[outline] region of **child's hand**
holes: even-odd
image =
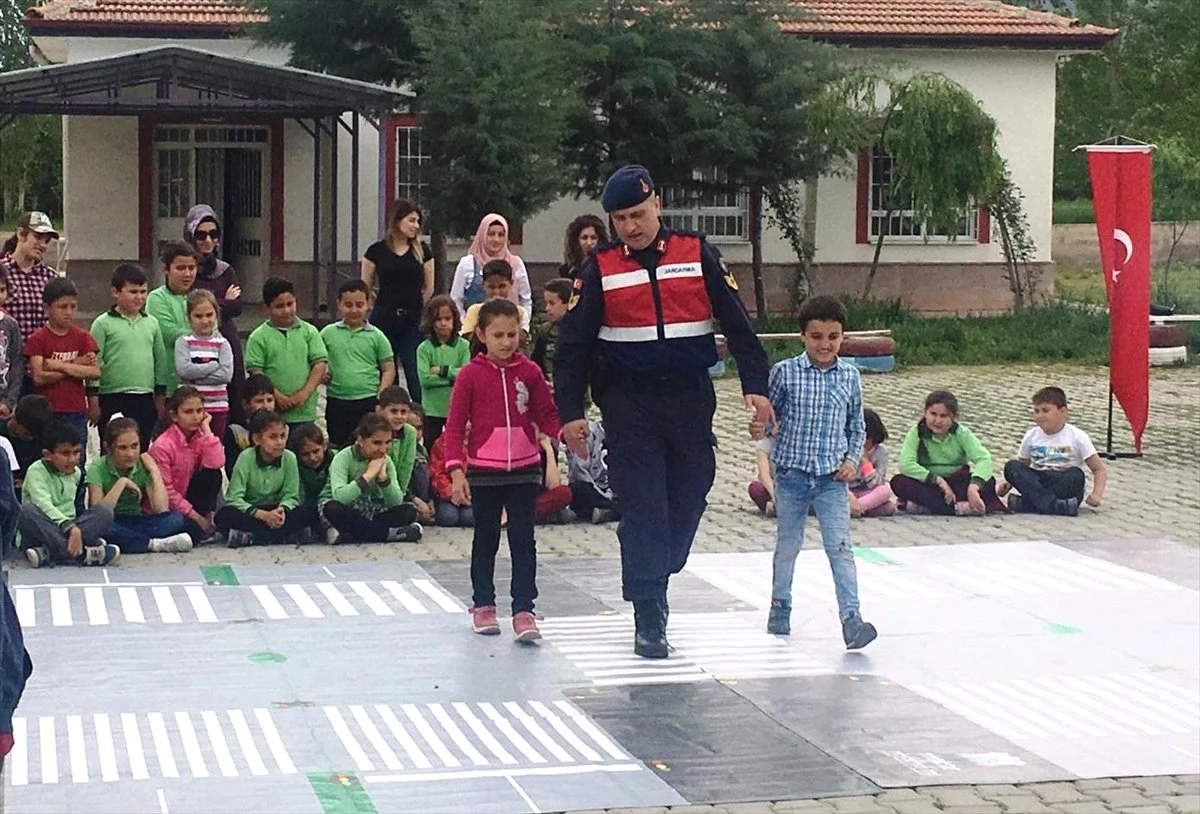
[[[212,419],[212,415],[205,410],[200,426],[200,433],[203,435],[211,435],[212,433],[211,427]]]
[[[753,440],[761,440],[765,434],[765,422],[761,422],[757,420],[753,419],[749,422],[748,429],[750,435]]]
[[[84,366],[91,366],[98,363],[98,358],[95,352],[89,352],[89,353],[79,356],[74,360],[76,364]]]
[[[298,402],[294,400],[292,396],[280,393],[276,391],[275,402],[276,412],[280,413],[284,413],[297,406]]]
[[[1102,504],[1102,499],[1093,492],[1088,495],[1085,499],[1086,506],[1094,507],[1098,507]]]
[[[153,457],[148,452],[140,453],[139,459],[145,468],[151,473],[158,472],[159,470],[157,463]]]
[[[67,550],[69,555],[73,557],[80,557],[83,553],[83,540],[81,530],[77,527],[73,527],[67,536]]]
[[[968,498],[968,503],[973,511],[978,514],[982,514],[986,512],[986,505],[983,500],[980,493],[980,487],[976,484],[972,483],[968,488],[967,496]]]
[[[855,464],[848,460],[844,460],[833,476],[835,480],[847,483],[854,480],[857,476],[857,468]]]
[[[460,469],[456,469],[452,474],[452,495],[451,499],[454,504],[458,506],[468,506],[471,502],[471,491],[464,472]]]
[[[1010,492],[1012,488],[1011,484],[1006,482],[1002,482],[997,486],[996,490],[998,497],[1003,498]]]
[[[412,502],[418,513],[418,520],[423,523],[427,524],[432,522],[435,517],[435,512],[433,506],[416,497],[412,497]]]
[[[8,418],[11,414],[11,410],[7,404],[0,403],[0,418]]]
[[[242,291],[241,287],[235,284],[228,287],[225,292],[224,299],[233,300],[240,298]]]
[[[952,488],[944,478],[938,478],[937,483],[938,487],[942,490],[944,502],[948,505],[953,505],[956,501],[956,496]]]
[[[141,490],[129,477],[121,477],[118,482],[122,484],[123,491],[132,491],[140,502],[142,495]]]
[[[259,513],[263,515],[260,519],[271,529],[278,529],[282,527],[286,520],[286,510],[281,506],[269,511],[265,510]]]
[[[98,427],[101,431],[103,437],[103,427],[100,427],[101,416],[101,412],[98,399],[89,398],[87,414],[88,420],[91,424]],[[0,417],[6,417],[8,413],[7,405],[0,405]]]
[[[193,510],[189,515],[189,519],[199,526],[205,535],[211,535],[213,532],[213,525],[211,519],[204,515],[201,515]]]
[[[854,494],[850,494],[849,499],[850,516],[857,518],[862,516],[864,512],[861,504]]]

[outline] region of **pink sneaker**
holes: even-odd
[[[513,620],[514,637],[516,642],[528,642],[540,639],[541,634],[538,628],[534,614],[528,611],[522,611],[514,615]]]
[[[478,634],[485,635],[497,635],[501,632],[496,613],[496,606],[492,606],[474,607],[470,609],[472,620],[473,631]]]

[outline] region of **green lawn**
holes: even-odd
[[[1158,268],[1152,271],[1152,302],[1174,306],[1178,313],[1200,314],[1200,265],[1188,265],[1174,264],[1167,273]],[[1100,270],[1095,268],[1069,267],[1059,266],[1057,270],[1057,293],[1062,299],[1093,304],[1104,304],[1106,300],[1105,286]]]

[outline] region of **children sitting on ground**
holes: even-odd
[[[141,266],[123,262],[112,272],[111,287],[114,303],[112,308],[96,317],[91,326],[91,334],[99,349],[100,379],[88,383],[88,417],[103,434],[114,414],[118,413],[135,421],[143,440],[152,438],[157,423],[165,414],[164,396],[167,383],[174,380],[171,361],[165,348],[158,320],[146,313],[147,277]]]
[[[810,296],[802,305],[798,317],[805,353],[774,365],[769,378],[769,398],[779,425],[771,457],[776,466],[775,487],[778,519],[777,542],[774,556],[772,598],[767,627],[769,634],[789,635],[793,577],[796,559],[803,545],[809,506],[815,510],[827,559],[831,568],[844,644],[849,651],[863,648],[878,636],[875,627],[861,618],[857,586],[857,571],[851,548],[848,483],[855,478],[865,439],[860,374],[854,366],[838,358],[847,320],[845,306],[831,295]]]
[[[274,386],[268,377],[260,373],[249,375],[242,384],[243,410],[247,423],[252,415],[260,410],[275,411]],[[229,424],[222,438],[225,460],[224,469],[227,477],[231,476],[233,467],[237,458],[243,451],[251,446],[248,429],[242,424]]]
[[[609,481],[604,444],[605,432],[602,420],[589,420],[588,447],[588,457],[584,460],[567,448],[568,484],[572,494],[570,508],[577,518],[597,524],[619,520],[620,516]]]
[[[558,335],[559,324],[569,309],[570,298],[573,294],[572,281],[565,278],[556,278],[545,283],[543,290],[544,312],[542,323],[535,332],[530,358],[540,367],[547,380],[552,380],[553,357]]]
[[[1101,504],[1107,483],[1107,467],[1100,457],[1087,433],[1068,422],[1068,406],[1064,391],[1057,387],[1044,387],[1032,395],[1035,426],[1028,430],[1022,440],[1017,459],[1008,461],[1004,468],[1005,482],[996,491],[1001,498],[1007,495],[1009,509],[1016,512],[1077,516],[1081,502],[1095,508]],[[1092,472],[1093,486],[1089,495],[1084,499],[1086,483],[1085,466]]]
[[[229,548],[284,542],[298,542],[307,525],[302,512],[296,512],[301,500],[301,484],[296,454],[287,448],[288,428],[279,413],[260,411],[250,418],[250,431],[253,447],[242,452],[235,464],[225,498],[225,504],[216,512],[214,523],[218,531],[224,535]]]
[[[887,480],[887,451],[883,444],[889,436],[881,418],[874,410],[864,409],[865,440],[863,455],[858,465],[856,478],[850,482],[850,512],[852,517],[879,517],[894,515],[896,507],[895,499]]]
[[[207,541],[214,533],[212,518],[222,487],[221,470],[225,462],[222,443],[211,431],[211,418],[205,411],[202,397],[197,389],[188,384],[178,388],[168,401],[168,414],[172,423],[152,442],[149,452],[159,467],[168,496],[169,509],[182,513],[187,522],[187,530],[195,544]]]
[[[229,388],[234,372],[234,358],[231,343],[216,330],[219,322],[219,308],[215,295],[207,289],[195,289],[187,295],[186,304],[190,332],[178,338],[173,349],[176,373],[181,383],[194,386],[202,396],[206,413],[211,417],[212,433],[219,438],[223,438],[230,410]]]
[[[6,438],[12,446],[16,457],[13,478],[16,497],[20,500],[23,480],[31,464],[42,459],[41,433],[45,426],[54,417],[49,401],[43,395],[31,394],[23,397],[19,400],[11,417],[0,420],[0,437]]]
[[[488,301],[498,299],[510,299],[514,276],[512,266],[505,259],[496,259],[484,264],[483,271],[484,289]],[[484,303],[478,303],[468,308],[462,320],[461,334],[471,341],[471,356],[485,351],[482,342],[477,336],[477,326],[480,309]],[[521,326],[529,325],[529,316],[522,306],[517,306]],[[526,330],[522,327],[519,340],[523,345],[527,337]]]
[[[892,491],[898,499],[905,502],[909,514],[930,513],[942,515],[981,516],[989,512],[1005,512],[1005,508],[996,494],[991,455],[969,428],[958,422],[959,406],[955,395],[945,390],[935,390],[926,397],[923,418],[904,436],[899,459],[899,473],[891,481]]]
[[[369,413],[361,419],[355,431],[355,442],[337,453],[331,462],[327,484],[321,498],[320,510],[323,517],[338,533],[330,543],[417,542],[421,538],[422,528],[416,521],[416,509],[403,501],[404,492],[399,485],[394,461],[387,452],[393,440],[393,431],[388,419],[378,413]]]
[[[319,514],[318,507],[320,497],[326,486],[333,454],[325,437],[317,425],[310,424],[299,427],[289,435],[288,442],[296,454],[299,468],[301,502],[296,511],[302,513],[313,539],[323,539],[329,542],[332,530]]]
[[[428,336],[417,348],[417,362],[425,416],[423,437],[426,449],[431,451],[434,443],[442,433],[448,413],[452,388],[458,373],[470,359],[470,341],[462,335],[462,326],[457,308],[449,296],[439,295],[431,298],[425,307],[420,330]]]
[[[540,465],[542,472],[542,485],[536,499],[534,519],[536,524],[549,523],[564,523],[569,521],[568,509],[573,497],[572,491],[568,485],[563,484],[557,457],[557,451],[551,438],[541,433],[539,437],[540,457]]]
[[[194,544],[185,530],[186,522],[183,514],[169,509],[169,498],[157,462],[149,453],[143,452],[138,424],[132,418],[116,415],[102,428],[104,454],[88,466],[86,477],[89,505],[105,505],[113,512],[113,523],[105,535],[106,540],[117,545],[123,554],[173,553],[190,551]]]
[[[395,467],[397,483],[403,496],[408,492],[415,464],[418,441],[416,429],[407,422],[413,402],[408,392],[404,387],[393,385],[380,393],[375,412],[385,418],[394,436],[388,447],[388,455]]]
[[[104,540],[113,523],[113,512],[107,505],[99,505],[77,512],[76,501],[82,477],[80,466],[82,440],[73,425],[59,419],[52,419],[41,432],[42,459],[30,466],[25,478],[20,519],[22,542],[29,563],[36,568],[51,563],[60,564],[69,563],[93,566],[107,566],[116,562],[121,553],[119,547]]]
[[[275,410],[280,413],[291,429],[300,424],[315,422],[317,415],[317,389],[327,373],[327,351],[316,327],[296,316],[296,301],[293,282],[272,276],[263,283],[262,298],[270,317],[250,334],[245,347],[245,362],[248,373],[261,373],[269,377],[274,386]]]
[[[480,305],[476,335],[487,351],[473,358],[457,377],[445,431],[446,467],[453,479],[453,502],[458,505],[472,504],[474,525],[471,565],[473,631],[490,636],[500,632],[495,603],[494,570],[500,539],[502,515],[507,511],[507,535],[512,563],[511,595],[515,640],[526,642],[541,637],[533,611],[536,589],[535,507],[542,480],[537,433],[556,438],[561,430],[552,397],[539,368],[518,352],[522,325],[517,307],[507,299],[497,298]],[[467,456],[463,456],[464,441],[467,445]]]
[[[758,509],[759,513],[766,517],[775,517],[776,513],[774,476],[775,468],[771,458],[774,442],[774,434],[764,433],[762,437],[755,441],[756,479],[748,484],[748,495]]]
[[[396,377],[396,365],[391,343],[383,331],[367,322],[370,287],[362,280],[356,278],[344,281],[339,288],[337,304],[340,320],[328,325],[319,332],[328,356],[328,375],[325,416],[330,443],[338,449],[349,444],[360,418],[373,410],[379,393],[394,384]]]
[[[25,371],[25,361],[19,325],[13,317],[4,310],[0,311],[0,419],[10,417],[21,394]],[[4,266],[0,266],[0,310],[7,300],[8,288],[8,278]]]
[[[457,504],[454,498],[452,477],[445,469],[446,453],[444,435],[436,440],[430,453],[431,487],[433,494],[436,526],[471,528],[475,523],[469,499]],[[466,459],[466,446],[461,452],[462,460]]]

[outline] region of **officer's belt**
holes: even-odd
[[[611,385],[637,390],[647,390],[659,392],[668,392],[678,390],[688,390],[698,388],[709,381],[709,375],[707,370],[685,374],[676,373],[665,375],[655,375],[636,373],[625,371],[614,371],[610,367]]]

